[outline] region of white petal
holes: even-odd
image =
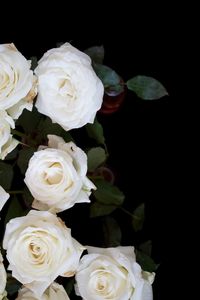
[[[10,196],[0,185],[0,211],[1,211],[7,200],[8,200]]]
[[[1,251],[0,254],[0,280],[1,278],[0,283],[0,298],[1,300],[1,295],[3,295],[5,289],[6,283],[6,273],[3,263],[3,258],[1,254]]]
[[[6,156],[16,148],[19,143],[19,141],[18,141],[10,136],[10,137],[7,143],[2,147],[0,155],[0,159],[4,160]]]
[[[38,77],[38,95],[36,103],[37,110],[42,113],[50,117],[52,121],[58,123],[66,130],[82,127],[89,122],[93,123],[96,113],[100,108],[103,100],[104,88],[102,83],[93,70],[89,56],[75,48],[68,43],[67,43],[58,48],[49,50],[44,55],[39,62],[38,66],[35,71]]]

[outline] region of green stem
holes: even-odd
[[[27,144],[20,142],[18,143],[20,144],[27,147],[31,148],[31,146]]]
[[[13,129],[12,132],[13,134],[18,136],[21,137],[25,137],[26,135],[25,134],[20,132],[17,130]]]
[[[102,144],[104,145],[105,150],[107,158],[108,158],[109,155],[108,150],[106,143]]]
[[[103,177],[101,176],[87,175],[87,176],[89,179],[94,180],[103,179]]]
[[[23,194],[25,192],[21,190],[14,190],[12,191],[6,191],[10,194]]]
[[[134,215],[124,208],[123,207],[119,207],[120,211],[121,210],[125,213],[133,218],[134,218]]]

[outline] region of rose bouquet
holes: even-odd
[[[115,184],[113,174],[106,164],[109,154],[106,144],[102,126],[96,118],[97,111],[109,113],[115,111],[121,104],[127,89],[135,92],[138,97],[147,100],[158,99],[168,94],[165,89],[156,79],[145,76],[136,76],[125,83],[115,71],[103,64],[104,47],[93,47],[81,52],[67,42],[57,48],[47,51],[39,61],[34,56],[30,62],[11,44],[0,45],[0,211],[5,213],[1,220],[2,247],[0,257],[0,299],[67,299],[77,297],[88,300],[101,299],[152,300],[152,285],[155,275],[156,265],[148,255],[150,244],[145,242],[136,252],[133,246],[121,246],[121,231],[112,214],[116,209],[120,209],[131,216],[135,232],[142,229],[144,214],[144,204],[140,205],[132,214],[123,209],[124,195]],[[87,246],[73,237],[65,212],[69,209],[73,210],[78,203],[86,203],[88,214],[84,217],[91,218],[105,217],[103,224],[107,241],[102,241],[101,247]],[[80,135],[83,139],[83,147],[78,147]]]

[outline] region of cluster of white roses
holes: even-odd
[[[30,160],[25,176],[25,182],[34,198],[32,206],[35,210],[31,210],[26,216],[11,219],[6,226],[3,242],[3,248],[7,251],[8,269],[17,280],[23,285],[18,294],[17,299],[69,300],[67,294],[62,286],[53,281],[59,276],[70,277],[75,275],[76,282],[75,287],[76,294],[87,300],[105,299],[116,300],[149,300],[153,299],[151,286],[155,274],[142,271],[141,267],[137,264],[133,247],[99,248],[83,246],[71,236],[71,231],[56,214],[71,207],[76,203],[90,202],[89,198],[92,189],[96,188],[92,182],[87,178],[87,155],[72,142],[67,143],[60,137],[53,135],[48,135],[48,146],[40,146]],[[101,82],[92,69],[90,58],[67,43],[59,48],[49,50],[39,62],[34,75],[30,68],[30,64],[13,45],[0,45],[0,156],[3,160],[7,154],[14,149],[18,142],[12,137],[11,130],[15,126],[14,122],[25,108],[32,110],[33,100],[37,94],[36,106],[39,111],[48,116],[66,130],[81,127],[87,123],[93,123],[97,110],[101,107],[104,89]],[[3,263],[2,255],[0,253],[0,299],[6,299],[6,273]],[[0,211],[10,195],[0,186]],[[84,249],[88,252],[81,259]]]
[[[97,111],[101,107],[104,89],[102,83],[96,75],[91,65],[91,60],[89,56],[73,47],[68,42],[59,48],[49,50],[43,56],[34,72],[30,69],[31,65],[31,61],[27,61],[23,55],[17,50],[13,44],[8,44],[0,45],[0,158],[4,159],[8,153],[12,151],[19,142],[12,138],[11,131],[15,126],[14,122],[21,114],[24,108],[32,111],[33,100],[38,93],[36,104],[38,111],[48,116],[66,130],[82,127],[87,123],[93,123]]]
[[[26,60],[24,56],[19,52],[17,50],[13,44],[5,44],[0,46],[0,159],[4,159],[8,153],[12,151],[17,145],[18,141],[13,138],[11,132],[11,127],[12,129],[16,126],[13,120],[16,120],[21,114],[24,108],[32,111],[32,101],[36,94],[36,80],[32,70],[30,70],[31,62]]]

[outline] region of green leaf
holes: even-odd
[[[145,206],[143,202],[142,204],[138,206],[135,210],[133,214],[133,218],[132,223],[133,228],[136,232],[140,230],[142,230],[145,216]]]
[[[28,188],[25,187],[23,191],[22,197],[23,199],[23,201],[27,209],[31,209],[32,203],[34,199],[34,198]]]
[[[157,269],[158,266],[151,257],[141,251],[137,250],[136,253],[136,259],[138,263],[139,263],[141,267],[144,271],[153,272]]]
[[[94,69],[97,75],[103,83],[104,87],[106,88],[110,87],[119,86],[121,81],[121,79],[119,75],[113,70],[109,67],[104,65],[98,64],[94,64]]]
[[[89,137],[95,139],[98,144],[103,144],[105,143],[105,139],[102,125],[98,122],[97,118],[95,118],[95,120],[93,124],[87,124],[86,127],[87,133]]]
[[[31,59],[31,70],[35,70],[35,69],[38,65],[38,60],[36,56],[33,56],[29,59]]]
[[[6,290],[10,298],[12,296],[16,293],[17,293],[20,288],[22,284],[19,282],[9,274],[7,278]]]
[[[94,183],[96,185],[97,189],[94,193],[95,198],[99,201],[98,202],[108,205],[113,205],[118,206],[122,205],[123,201],[124,201],[125,197],[122,191],[119,190],[119,188],[106,181],[102,179],[97,179],[99,180],[95,180]]]
[[[167,95],[168,95],[168,93],[163,85],[157,80],[151,77],[146,76],[138,75],[127,81],[127,86],[129,90],[134,91],[137,95],[139,97],[145,100],[155,100]]]
[[[5,220],[4,224],[6,225],[9,221],[10,220],[14,218],[23,216],[27,214],[28,210],[27,208],[27,210],[23,208],[18,197],[15,195],[13,195],[9,200],[9,205],[7,214]]]
[[[88,171],[93,171],[98,167],[104,162],[105,162],[106,158],[106,154],[104,149],[100,147],[96,147],[89,150],[87,154],[88,158]]]
[[[116,247],[120,245],[121,244],[122,234],[121,230],[119,225],[115,219],[109,216],[106,216],[103,222],[103,228],[105,244],[105,247]]]
[[[66,142],[70,142],[71,141],[75,143],[74,139],[73,138],[70,133],[65,131],[65,130],[62,129],[62,131],[60,135],[65,141]]]
[[[39,113],[38,112],[36,108],[34,108],[32,112],[25,110],[18,120],[17,125],[22,127],[24,130],[24,132],[28,134],[26,137],[25,143],[34,147],[36,147],[45,143],[47,138],[47,134],[52,134],[57,135],[63,137],[66,142],[70,141],[74,141],[70,134],[62,129],[62,127],[57,124],[52,122],[50,118],[46,117],[45,117]]]
[[[8,161],[16,159],[18,154],[18,148],[16,148],[9,153],[8,154],[5,159],[5,161]]]
[[[12,166],[6,163],[0,162],[0,185],[6,190],[10,189],[12,182],[14,174]]]
[[[38,129],[42,138],[47,138],[45,137],[49,134],[52,134],[60,136],[62,131],[62,128],[57,124],[52,122],[50,118],[47,117],[41,121],[38,127]]]
[[[72,278],[68,278],[66,284],[65,283],[64,287],[68,295],[68,297],[71,293],[74,287],[75,282],[75,278],[74,277]]]
[[[33,148],[24,148],[19,151],[19,155],[18,157],[17,164],[19,167],[22,174],[26,174],[25,173],[27,169],[30,158],[33,156],[34,150]]]
[[[63,137],[66,142],[73,141],[73,139],[69,132],[67,132],[64,130],[63,130],[61,126],[55,123],[53,123],[51,119],[47,117],[45,119],[41,120],[41,121],[38,127],[38,131],[40,134],[41,139],[46,139],[48,134],[55,135],[62,137]]]
[[[100,64],[102,64],[104,59],[104,55],[105,53],[103,45],[101,46],[96,46],[89,48],[84,51],[87,55],[89,55],[93,62]]]
[[[38,112],[36,108],[34,107],[32,111],[27,111],[29,110],[24,109],[22,114],[17,121],[17,125],[20,125],[23,129],[25,133],[33,133],[34,130],[36,130],[39,123],[42,119],[42,115]]]
[[[151,256],[152,248],[152,242],[153,241],[149,240],[145,242],[140,245],[139,248],[141,251],[149,256]]]
[[[91,219],[93,217],[105,216],[111,214],[117,207],[114,205],[105,205],[101,203],[97,202],[95,202],[91,204],[90,209],[90,215]]]

